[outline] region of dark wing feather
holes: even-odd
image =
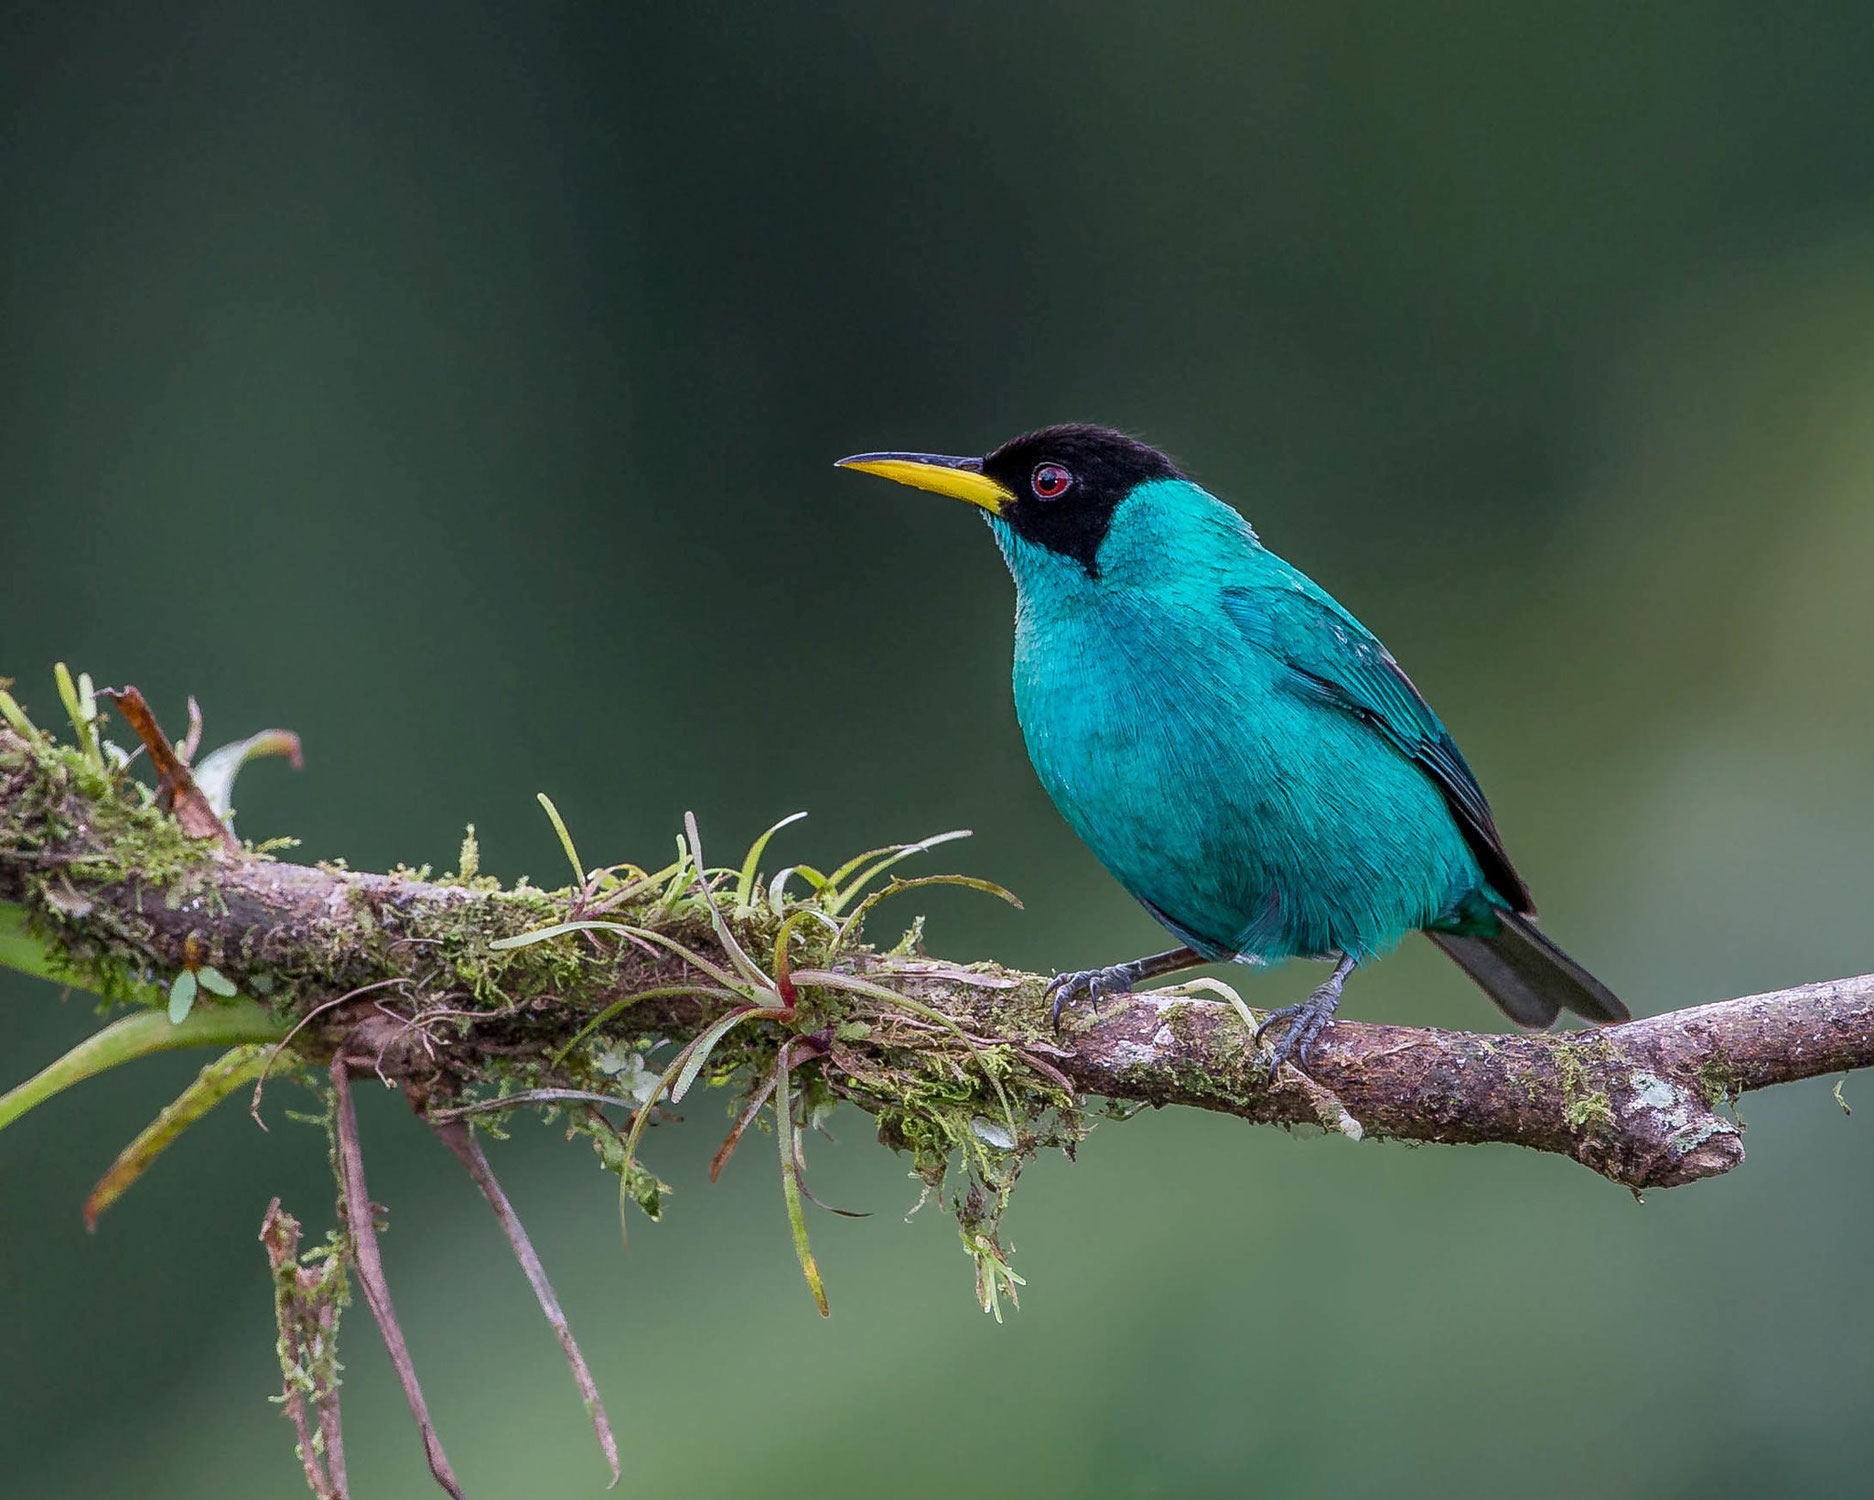
[[[1286,586],[1256,588],[1230,587],[1223,591],[1224,610],[1246,634],[1275,653],[1286,665],[1290,688],[1345,712],[1372,728],[1424,771],[1438,787],[1488,881],[1516,912],[1534,915],[1533,899],[1504,849],[1488,804],[1475,776],[1447,730],[1385,647],[1350,615],[1302,575],[1294,572]]]

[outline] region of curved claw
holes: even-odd
[[[1254,1039],[1259,1045],[1265,1033],[1279,1023],[1285,1027],[1284,1034],[1273,1047],[1264,1082],[1273,1082],[1283,1063],[1292,1060],[1305,1071],[1312,1044],[1333,1020],[1333,1007],[1316,1004],[1312,995],[1309,1000],[1271,1012],[1254,1032]]]
[[[1305,1069],[1310,1049],[1323,1030],[1332,1023],[1345,981],[1356,964],[1349,955],[1341,954],[1332,975],[1303,1001],[1271,1012],[1253,1034],[1258,1045],[1267,1031],[1279,1022],[1285,1025],[1284,1035],[1273,1049],[1265,1080],[1272,1083],[1282,1064],[1292,1058],[1297,1067]]]
[[[1066,1006],[1081,999],[1096,1001],[1109,995],[1129,993],[1134,978],[1128,965],[1115,965],[1108,968],[1065,972],[1054,977],[1045,988],[1044,996],[1050,1000],[1049,1015],[1051,1025],[1058,1031],[1062,1012]]]

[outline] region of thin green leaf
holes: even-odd
[[[143,1010],[123,1017],[84,1040],[42,1071],[0,1098],[0,1129],[77,1082],[127,1062],[162,1051],[195,1046],[229,1046],[240,1043],[279,1043],[287,1037],[289,1026],[253,1001],[242,1000],[226,1005],[200,1008],[180,1025],[172,1025],[160,1010]]]
[[[806,880],[818,892],[823,892],[828,886],[827,878],[814,867],[806,865],[796,865],[783,868],[773,877],[768,888],[768,897],[770,908],[778,917],[783,914],[786,902],[785,888],[789,879],[797,874]]]
[[[862,852],[836,868],[827,878],[827,883],[837,890],[845,879],[867,863],[879,857],[893,855],[908,851],[914,846],[901,842],[879,847]]]
[[[75,684],[67,664],[61,661],[55,663],[54,670],[55,686],[75,732],[82,734],[83,721]]]
[[[492,951],[507,951],[581,930],[605,931],[638,938],[662,946],[727,986],[735,988],[740,982],[737,978],[676,940],[653,929],[608,921],[584,919],[557,924],[507,938],[495,940],[488,945]]]
[[[681,1048],[660,1075],[643,1107],[632,1120],[632,1130],[624,1139],[624,1165],[620,1170],[620,1180],[629,1181],[633,1166],[637,1163],[637,1148],[660,1098],[668,1093],[672,1103],[678,1101],[679,1093],[671,1093],[671,1088],[681,1077],[687,1090],[703,1066],[700,1060],[693,1070],[688,1065],[693,1054],[702,1047],[705,1058],[731,1025],[750,1016],[779,1019],[786,1011],[766,1011],[760,1007],[745,1007],[740,1011],[730,1012],[701,1035]]]
[[[171,1025],[179,1025],[187,1019],[197,997],[198,983],[196,974],[186,969],[176,975],[169,988],[167,1016]]]
[[[296,771],[303,766],[303,758],[298,735],[288,730],[270,729],[220,747],[206,755],[191,771],[196,784],[217,816],[226,821],[231,820],[233,788],[240,771],[250,760],[269,755],[285,756]]]
[[[647,999],[683,996],[725,999],[739,1003],[747,998],[736,990],[703,986],[670,986],[655,988],[631,994],[609,1005],[590,1021],[548,1061],[551,1067],[559,1067],[573,1049],[612,1018],[627,1008]]]
[[[139,1179],[163,1151],[191,1125],[241,1085],[253,1079],[268,1065],[270,1048],[263,1044],[251,1044],[235,1047],[203,1068],[196,1079],[143,1130],[121,1153],[88,1195],[83,1210],[87,1230],[95,1231],[98,1218]]]
[[[639,929],[606,920],[580,919],[529,930],[520,934],[489,941],[490,951],[509,951],[528,946],[576,931],[591,930],[636,934]]]
[[[185,765],[191,764],[199,747],[203,728],[203,720],[198,700],[193,694],[187,696],[188,728],[182,741],[174,747],[178,759]]]
[[[566,825],[552,800],[543,792],[537,792],[537,799],[545,811],[557,835],[574,874],[574,886],[584,887],[587,875]]]
[[[706,871],[697,823],[693,812],[685,812],[685,824],[697,887],[709,915],[712,927],[718,939],[745,982],[758,990],[772,992],[775,984],[753,961],[730,931],[716,903]]]
[[[782,829],[807,817],[805,810],[781,819],[755,840],[748,851],[738,878],[735,895],[738,916],[746,918],[752,909],[752,902],[757,879],[759,862],[773,836]]]
[[[772,1075],[752,1094],[728,1135],[712,1159],[708,1173],[710,1182],[715,1182],[749,1126],[755,1119],[774,1091],[776,1079]]]
[[[831,1315],[823,1283],[811,1250],[795,1160],[791,1094],[789,1084],[788,1046],[784,1044],[776,1066],[775,1100],[776,1130],[780,1153],[784,1198],[797,1256],[819,1311],[823,1317]]]
[[[943,833],[915,843],[875,852],[886,855],[852,878],[849,884],[841,885],[841,875],[852,868],[853,862],[849,861],[829,882],[834,888],[828,899],[827,910],[835,916],[876,877],[905,859],[952,841],[971,836],[971,830],[963,829]]]
[[[674,873],[662,896],[658,909],[660,913],[665,913],[672,909],[690,884],[689,875],[691,861],[688,846],[682,835],[677,835],[675,841],[679,859],[670,868]]]
[[[60,960],[56,949],[34,933],[26,908],[15,903],[0,901],[0,965],[49,980],[62,986],[72,983],[73,975]],[[157,982],[129,979],[123,997],[128,1002],[160,1009],[166,1004],[167,986]]]
[[[47,747],[45,739],[26,715],[16,700],[4,688],[0,688],[0,714],[19,737],[27,741],[36,751],[43,752]]]
[[[602,913],[614,910],[645,890],[662,882],[662,874],[647,874],[634,865],[619,865],[602,872],[599,887],[602,893],[599,898],[588,905],[586,910],[591,913]]]
[[[630,1174],[635,1163],[638,1146],[655,1110],[656,1100],[666,1092],[684,1066],[697,1043],[693,1040],[678,1051],[661,1075],[646,1101],[637,1112],[626,1136],[621,1179],[621,1187],[630,1180]]]
[[[720,1018],[703,1032],[691,1045],[688,1058],[670,1088],[669,1097],[673,1104],[680,1102],[694,1082],[716,1046],[728,1032],[743,1021],[753,1019],[784,1019],[790,1012],[776,1008],[742,1008]]]
[[[945,885],[977,890],[998,897],[1019,910],[1024,905],[1014,894],[998,884],[985,879],[957,874],[940,874],[909,879],[895,877],[884,886],[864,898],[846,917],[841,926],[835,952],[843,950],[850,939],[858,935],[865,916],[881,902],[909,890],[925,887]]]
[[[965,1236],[965,1246],[976,1262],[976,1279],[979,1304],[985,1312],[991,1313],[999,1324],[1003,1321],[1000,1305],[1000,1292],[1006,1290],[1012,1304],[1019,1308],[1017,1288],[1026,1285],[1025,1280],[1010,1268],[989,1237],[977,1233]]]
[[[477,1115],[503,1112],[536,1104],[553,1105],[570,1102],[592,1103],[604,1106],[631,1106],[634,1101],[629,1097],[580,1089],[541,1088],[523,1090],[444,1109],[425,1111],[423,1118],[430,1124],[443,1124]]]
[[[89,761],[101,765],[102,759],[98,746],[94,723],[95,705],[90,715],[86,713],[84,700],[66,664],[58,661],[54,669],[55,682],[62,702],[75,733],[77,746]]]
[[[796,928],[810,922],[817,922],[827,929],[830,936],[837,938],[841,929],[840,924],[818,908],[809,906],[796,909],[786,917],[777,933],[777,950],[781,947]]]
[[[602,906],[617,906],[618,902],[652,887],[667,887],[677,876],[677,872],[691,867],[687,857],[679,857],[659,870],[639,870],[635,864],[615,864],[615,870],[632,870],[634,877],[615,891],[606,891]],[[682,840],[677,839],[677,847],[682,850]]]

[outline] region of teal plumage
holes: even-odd
[[[1118,881],[1201,954],[1272,961],[1345,952],[1359,960],[1389,950],[1406,933],[1453,913],[1482,882],[1481,871],[1431,780],[1352,715],[1321,699],[1299,670],[1334,671],[1330,648],[1370,637],[1311,582],[1261,546],[1237,514],[1186,480],[1162,480],[1136,488],[1114,514],[1096,584],[1078,565],[1016,535],[999,518],[989,518],[1018,587],[1014,680],[1017,714],[1038,776],[1068,822]]]
[[[1595,1020],[1625,1019],[1625,1007],[1533,927],[1530,895],[1503,851],[1483,791],[1445,728],[1381,644],[1318,585],[1263,546],[1247,522],[1152,450],[1105,429],[1071,426],[1028,434],[981,460],[934,459],[926,455],[864,455],[844,462],[979,503],[1017,586],[1013,685],[1018,718],[1037,776],[1070,825],[1117,880],[1192,951],[1062,976],[1063,994],[1104,992],[1203,958],[1275,963],[1294,956],[1339,960],[1334,978],[1291,1014],[1286,1045],[1301,1053],[1331,1015],[1347,971],[1425,929],[1518,1021],[1547,1025],[1563,1005]]]

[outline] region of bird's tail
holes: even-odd
[[[1528,917],[1498,909],[1499,931],[1485,938],[1429,930],[1427,935],[1472,978],[1509,1017],[1523,1026],[1542,1028],[1553,1024],[1562,1008],[1597,1024],[1630,1020],[1630,1011],[1610,990],[1539,931]]]

